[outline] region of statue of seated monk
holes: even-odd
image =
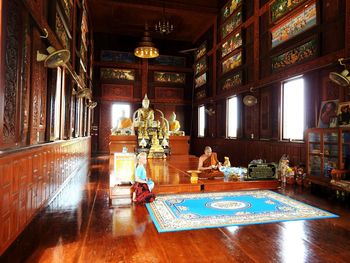
[[[221,163],[219,162],[217,158],[217,154],[213,152],[212,151],[211,147],[207,146],[206,145],[204,152],[204,153],[199,159],[198,169],[202,172],[200,175],[201,178],[205,178],[224,177],[224,174],[218,169],[221,167]]]

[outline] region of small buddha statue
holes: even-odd
[[[225,156],[224,159],[224,161],[223,166],[226,167],[231,167],[231,163],[230,162],[229,157]]]
[[[159,140],[157,136],[157,133],[155,133],[152,137],[152,144],[149,153],[148,158],[164,158],[167,156],[165,156],[163,147],[159,144]]]
[[[175,112],[172,112],[172,113],[169,120],[169,127],[170,131],[174,133],[174,132],[178,132],[180,130],[181,126],[178,120],[176,120],[176,116]]]

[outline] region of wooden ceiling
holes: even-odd
[[[163,38],[170,39],[193,42],[212,24],[218,11],[218,6],[221,0],[177,0],[173,1],[167,0],[163,1],[155,0],[89,0],[89,7],[92,18],[93,28],[94,32],[142,37],[146,21],[152,33],[152,38]],[[154,32],[154,26],[156,22],[162,18],[163,12],[163,5],[165,9],[165,16],[173,23],[175,28],[173,32],[168,35],[163,36],[158,33]]]

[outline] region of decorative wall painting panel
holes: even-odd
[[[101,73],[101,80],[117,80],[130,81],[134,81],[135,79],[135,70],[127,69],[106,68],[105,68],[101,68],[100,75]]]
[[[151,61],[156,65],[168,66],[172,66],[185,67],[186,65],[186,59],[185,57],[171,56],[163,55],[161,55],[156,58],[152,60]]]
[[[204,89],[205,90],[198,91],[195,96],[196,98],[196,100],[198,100],[206,97],[206,90]]]
[[[242,83],[242,72],[240,71],[233,75],[224,79],[223,78],[222,85],[222,90],[230,90],[241,85]]]
[[[243,1],[239,0],[229,0],[221,10],[221,17],[222,21],[226,20],[237,8],[241,3]]]
[[[222,73],[225,74],[225,73],[230,71],[236,68],[242,64],[242,51],[241,51],[237,53],[228,58],[222,62]]]
[[[272,38],[272,47],[275,47],[280,44],[301,33],[316,25],[317,24],[316,13],[316,4],[315,2],[310,5],[285,21],[277,27],[271,30]]]
[[[203,57],[195,64],[195,75],[196,75],[206,70],[207,68],[207,62],[206,57],[207,56]]]
[[[154,81],[156,82],[167,83],[180,84],[184,84],[185,82],[185,73],[181,73],[163,72],[154,72]]]
[[[224,38],[236,29],[242,22],[242,13],[240,8],[239,11],[230,17],[223,25],[221,29],[221,36],[222,40]]]
[[[288,66],[290,66],[301,62],[316,56],[318,52],[318,47],[316,38],[302,45],[292,49],[280,55],[276,56],[272,58],[272,70],[275,71],[279,70]]]
[[[230,53],[234,50],[241,46],[242,44],[242,37],[240,32],[238,32],[238,33],[229,38],[227,41],[222,44],[222,52],[221,56],[223,57]]]
[[[196,78],[195,79],[195,88],[201,87],[201,86],[205,84],[207,80],[206,77],[207,79],[207,75],[208,74],[204,73],[203,74]]]
[[[197,60],[202,57],[202,56],[206,54],[207,50],[207,42],[203,42],[205,43],[202,43],[198,49],[196,50],[195,55],[195,60]]]
[[[301,3],[305,1],[306,0],[276,0],[270,7],[271,17],[271,21],[274,22],[288,12],[293,9]]]
[[[136,59],[135,60],[135,56],[131,53],[127,52],[114,51],[106,50],[102,50],[100,56],[101,61],[107,62],[126,63],[134,63]]]
[[[59,15],[57,11],[56,13],[56,17],[55,30],[56,34],[58,37],[61,43],[66,49],[70,50],[70,40],[60,16]]]

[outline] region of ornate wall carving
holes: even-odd
[[[183,100],[184,96],[184,89],[182,88],[174,88],[166,87],[168,88],[162,87],[155,87],[155,95],[156,99],[170,99],[170,98],[174,100]]]
[[[133,85],[126,85],[108,84],[102,84],[102,96],[106,98],[113,99],[132,99],[133,97]]]
[[[22,69],[21,76],[22,74],[21,86],[21,90],[22,94],[21,95],[22,98],[20,124],[21,122],[21,140],[23,145],[25,145],[27,141],[29,122],[30,89],[30,65],[31,57],[30,59],[31,43],[31,37],[29,16],[27,15],[25,19],[24,34],[23,33],[24,39],[24,44],[22,50],[23,50],[22,63]]]
[[[41,137],[40,130],[42,131],[45,129],[45,125],[41,130],[40,127],[41,121],[45,120],[46,97],[44,98],[42,97],[43,89],[45,89],[45,97],[46,95],[46,88],[47,84],[45,83],[46,77],[46,70],[42,67],[44,67],[42,63],[37,62],[35,57],[32,57],[32,70],[31,75],[32,73],[31,88],[31,113],[30,117],[31,123],[30,140],[30,144],[35,144],[43,138],[39,138]],[[35,28],[33,31],[32,40],[33,38],[33,54],[35,54],[37,50],[42,50],[42,45],[40,37],[40,32]],[[45,102],[42,106],[42,98]]]
[[[5,144],[12,144],[16,142],[16,134],[17,130],[16,123],[17,102],[18,86],[18,74],[19,48],[20,17],[18,14],[19,12],[19,7],[16,1],[8,1],[8,10],[7,14],[13,14],[6,17],[8,18],[6,29],[6,33],[5,70],[5,94],[4,117],[3,136],[3,140]]]
[[[109,146],[111,130],[112,127],[111,118],[112,117],[111,112],[112,105],[109,103],[104,102],[100,104],[100,124],[102,124],[99,129],[99,151],[102,152],[109,152]]]

